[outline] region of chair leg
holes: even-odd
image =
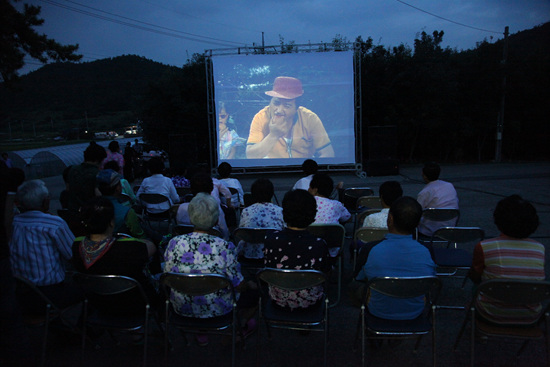
[[[526,347],[529,342],[529,340],[524,340],[522,344],[516,355],[518,357],[519,357]]]
[[[232,336],[232,342],[231,363],[231,367],[235,367],[235,359],[236,339],[236,328],[241,326],[238,323],[237,316],[236,303],[234,303],[233,306],[233,315]],[[243,344],[243,346],[245,342],[243,334],[241,332],[241,339]]]
[[[362,305],[361,308],[361,347],[362,359],[361,363],[362,367],[365,367],[365,347],[366,339],[365,341],[366,335],[365,337],[366,332],[365,327],[365,305]]]
[[[467,312],[465,317],[458,334],[453,347],[453,351],[456,351],[459,342],[465,330],[466,325],[469,319],[469,312]]]
[[[147,363],[147,352],[148,340],[149,326],[148,328],[149,322],[150,306],[148,303],[145,307],[145,314],[144,335],[144,342],[143,363],[143,367],[146,367]]]
[[[328,335],[329,330],[328,325],[329,325],[328,314],[329,302],[327,298],[325,298],[325,322],[324,329],[325,327],[324,336],[324,367],[328,366],[327,365],[327,355]],[[340,262],[340,266],[342,265]]]
[[[84,355],[85,349],[86,337],[87,329],[86,331],[87,325],[87,319],[88,305],[88,301],[86,298],[83,303],[83,317],[82,321],[83,323],[82,328],[82,332],[81,353],[81,365],[85,364],[84,363]]]
[[[436,367],[437,363],[436,358],[436,350],[437,352],[436,343],[437,342],[436,335],[436,306],[432,304],[432,349],[433,367]]]
[[[340,302],[341,296],[342,278],[343,274],[342,271],[343,265],[343,261],[342,257],[343,255],[343,251],[342,253],[339,257],[338,262],[338,277],[337,284],[338,282],[337,297],[336,302],[332,304],[328,307],[334,307]]]
[[[44,334],[42,344],[41,354],[40,361],[40,365],[41,367],[45,366],[46,358],[46,354],[48,338],[49,327],[51,311],[51,304],[48,303],[46,306],[46,315],[44,329]]]

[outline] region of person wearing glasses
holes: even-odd
[[[264,108],[255,115],[251,124],[246,151],[247,158],[295,158],[334,157],[334,151],[330,140],[321,120],[315,113],[304,107],[300,106],[298,98],[304,94],[301,81],[297,78],[280,76],[275,79],[272,90],[264,93],[272,98],[269,105]]]
[[[235,129],[233,120],[227,111],[226,106],[224,102],[219,102],[218,107],[219,115],[218,113],[219,123],[219,159],[232,159],[236,158],[237,147],[242,144],[238,135]]]

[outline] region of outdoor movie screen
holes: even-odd
[[[306,158],[313,158],[320,164],[355,164],[353,51],[340,52],[314,52],[279,54],[219,56],[212,57],[214,89],[216,108],[217,164],[226,161],[234,167],[270,167],[292,165],[301,165]]]

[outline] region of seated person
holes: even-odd
[[[264,245],[264,265],[269,268],[306,270],[310,269],[328,272],[331,268],[329,257],[328,247],[324,240],[309,233],[306,228],[314,221],[316,212],[316,202],[312,195],[304,190],[293,190],[286,193],[283,200],[283,217],[287,227],[282,230],[269,233],[266,237]],[[298,291],[290,291],[273,287],[269,287],[269,295],[277,306],[293,310],[307,308],[318,304],[324,295],[324,291],[321,285],[310,289]]]
[[[96,178],[96,182],[98,189],[104,198],[108,199],[113,205],[115,214],[114,217],[115,223],[113,231],[115,233],[124,233],[136,238],[145,238],[146,236],[145,232],[134,209],[119,202],[119,198],[122,192],[121,177],[122,176],[115,171],[110,169],[104,169],[99,172]]]
[[[226,162],[222,162],[218,167],[218,172],[220,176],[220,180],[228,189],[232,188],[236,189],[238,193],[232,194],[231,201],[232,207],[237,208],[240,206],[244,206],[244,199],[243,201],[244,194],[242,186],[238,179],[232,178],[230,177],[232,169],[232,166]]]
[[[191,192],[194,197],[199,193],[205,193],[210,195],[213,190],[213,183],[212,179],[208,174],[202,173],[198,173],[191,178]],[[182,203],[179,207],[176,216],[176,220],[177,224],[185,224],[187,225],[192,224],[189,214],[188,209],[190,203]],[[219,212],[217,224],[215,227],[220,231],[226,240],[229,239],[229,230],[225,221],[225,216],[220,204],[219,205],[219,200],[214,199],[218,202]]]
[[[170,240],[164,255],[165,260],[164,272],[188,273],[212,273],[221,274],[229,278],[237,291],[244,291],[248,286],[240,272],[240,266],[237,260],[235,247],[232,243],[207,233],[217,223],[220,210],[218,202],[208,193],[201,192],[196,194],[188,206],[188,215],[195,229],[192,233],[174,237]],[[189,297],[173,291],[170,298],[174,311],[183,316],[202,318],[209,318],[224,315],[232,310],[232,301],[230,292],[221,292],[198,297]],[[239,307],[248,308],[253,306],[257,300],[250,302],[239,295]],[[198,334],[197,341],[202,345],[206,345],[208,339],[206,335]],[[250,321],[245,328],[252,327]]]
[[[152,284],[152,280],[146,276],[144,271],[151,257],[157,251],[155,246],[150,240],[131,238],[117,238],[113,231],[115,224],[115,210],[111,201],[104,197],[98,197],[88,202],[83,208],[82,215],[86,230],[86,236],[76,238],[72,246],[73,264],[77,272],[104,275],[121,275],[131,277],[140,283],[149,298],[152,306],[159,306],[160,298]]]
[[[389,209],[394,201],[403,195],[403,191],[401,185],[396,181],[387,181],[382,183],[379,189],[379,194],[383,209],[378,213],[371,214],[366,217],[365,218],[362,226],[372,228],[387,228],[387,218],[389,211]]]
[[[308,190],[310,186],[310,183],[314,175],[318,170],[318,165],[316,161],[312,159],[306,159],[301,166],[303,171],[306,176],[297,181],[294,186],[292,190],[300,189],[304,190]]]
[[[241,215],[239,227],[262,228],[272,228],[280,230],[284,228],[283,212],[282,208],[272,203],[271,200],[274,194],[274,187],[271,181],[266,178],[259,178],[251,185],[251,194],[255,203],[243,209]],[[239,254],[248,259],[263,259],[263,244],[254,244],[241,241],[238,245]]]
[[[119,199],[124,205],[131,206],[137,203],[137,199],[133,190],[130,184],[126,179],[121,176],[120,180],[121,188],[121,193],[123,197],[119,197]],[[119,167],[116,161],[113,160],[106,163],[105,162],[104,169],[110,169],[116,172],[119,172]],[[123,200],[125,198],[129,198],[129,201]],[[126,197],[123,196],[126,195]]]
[[[350,219],[351,215],[347,209],[344,206],[342,202],[335,200],[329,198],[333,190],[334,184],[332,179],[326,174],[322,173],[318,173],[313,176],[308,192],[314,195],[317,205],[317,211],[314,223],[323,224],[344,223]]]
[[[40,180],[25,181],[17,190],[16,201],[21,213],[14,216],[12,223],[12,236],[9,242],[10,259],[13,274],[27,279],[36,286],[58,307],[62,309],[78,303],[83,300],[84,296],[78,287],[66,278],[66,268],[72,256],[71,247],[74,237],[66,222],[59,217],[48,213],[50,200],[48,190],[44,182]],[[34,302],[32,294],[25,295],[20,294],[21,305],[25,312],[43,312],[43,305],[39,302]]]
[[[179,202],[179,198],[175,186],[170,178],[163,176],[163,172],[165,167],[164,163],[160,157],[152,157],[148,163],[148,168],[152,175],[144,179],[143,180],[136,195],[138,198],[143,193],[155,193],[165,195],[170,201],[158,204],[146,204],[147,212],[154,214],[166,213],[170,210],[171,206]]]
[[[398,199],[393,203],[389,211],[387,222],[389,232],[385,239],[371,249],[366,263],[355,279],[360,280],[367,280],[379,277],[401,277],[432,276],[436,274],[435,270],[436,266],[432,260],[429,250],[411,237],[420,220],[422,213],[421,205],[415,199],[406,196]],[[393,298],[374,291],[371,291],[368,303],[368,311],[374,316],[385,319],[400,320],[411,320],[419,316],[425,310],[424,297],[419,297],[408,299]]]
[[[545,248],[543,244],[528,238],[538,228],[539,220],[535,207],[517,195],[513,195],[499,201],[493,213],[495,223],[501,233],[498,237],[482,241],[474,247],[473,263],[469,275],[474,284],[493,279],[545,280]],[[512,323],[517,324],[531,324],[537,320],[543,310],[540,304],[535,304],[522,307],[496,303],[484,295],[475,300],[480,316],[489,321],[500,324]]]

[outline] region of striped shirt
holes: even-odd
[[[64,220],[56,216],[38,211],[28,211],[13,217],[13,234],[10,244],[10,256],[12,268],[14,274],[28,279],[37,286],[43,286],[61,283],[65,278],[65,262],[72,258],[71,246],[75,237]]]
[[[541,280],[545,279],[544,263],[545,259],[545,250],[543,244],[530,239],[516,239],[502,235],[499,237],[483,241],[477,245],[474,251],[473,268],[474,273],[481,274],[481,281],[496,279]],[[476,302],[479,313],[488,320],[498,323],[529,324],[537,320],[542,310],[541,304],[524,305],[518,306],[499,303],[486,296],[480,295]]]

